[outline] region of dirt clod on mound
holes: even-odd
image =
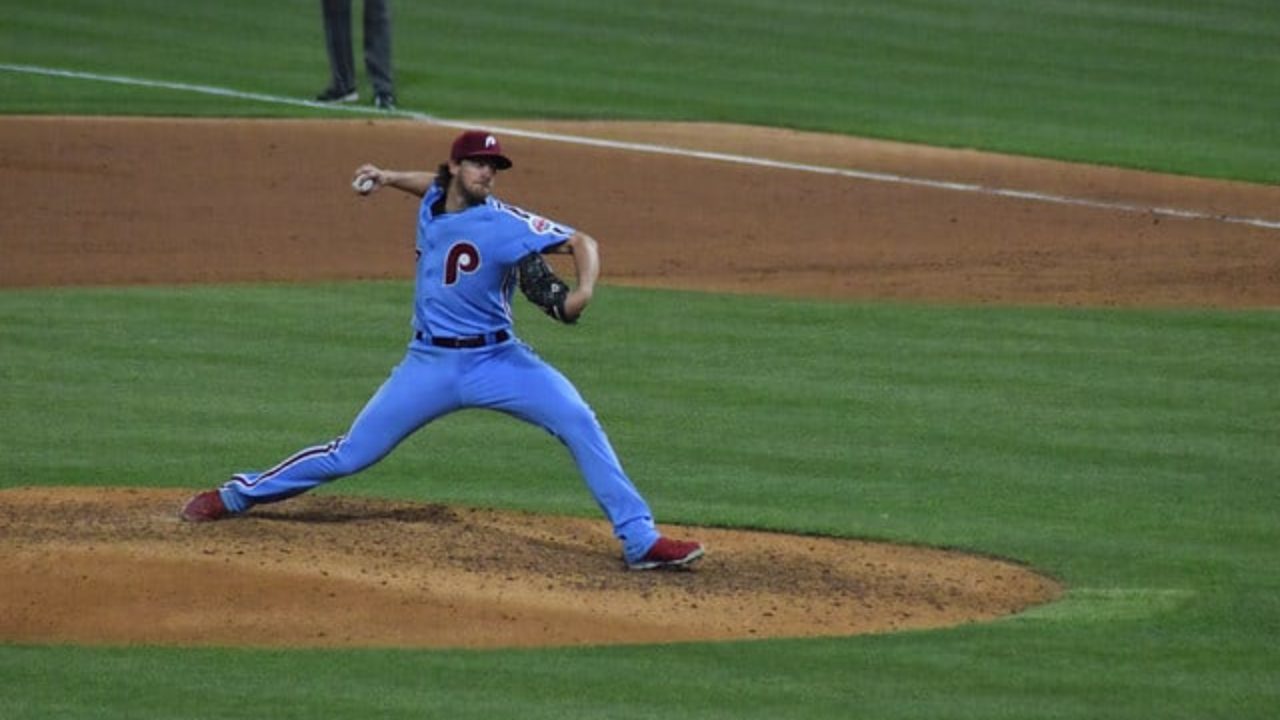
[[[334,496],[307,496],[218,523],[187,524],[176,517],[188,493],[137,489],[25,488],[0,492],[0,642],[287,646],[497,647],[658,642],[857,634],[945,626],[999,617],[1054,598],[1061,590],[1055,582],[1013,563],[934,549],[769,533],[702,528],[664,528],[706,542],[709,556],[688,572],[626,571],[604,521]]]

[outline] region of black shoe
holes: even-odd
[[[375,94],[374,103],[375,107],[381,110],[392,111],[396,109],[394,95],[388,92],[380,92]]]
[[[354,89],[344,91],[331,87],[326,89],[315,98],[316,101],[326,103],[349,103],[358,101],[358,92]]]

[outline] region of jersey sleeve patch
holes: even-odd
[[[571,228],[556,223],[544,217],[540,216],[518,207],[503,203],[498,205],[501,210],[519,219],[527,225],[531,232],[537,235],[551,235],[566,239],[574,234]]]

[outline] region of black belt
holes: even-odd
[[[415,333],[415,339],[428,342],[434,346],[455,349],[482,347],[491,344],[498,344],[504,342],[510,338],[510,334],[505,330],[500,330],[496,332],[482,335],[455,337],[441,337],[429,336],[420,330]]]

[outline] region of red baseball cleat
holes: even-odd
[[[686,567],[702,557],[706,553],[703,547],[699,542],[672,540],[661,536],[641,559],[627,563],[631,570],[643,570]]]
[[[217,490],[209,490],[197,494],[190,499],[181,511],[180,516],[183,520],[190,522],[205,522],[218,520],[231,514],[225,506]]]

